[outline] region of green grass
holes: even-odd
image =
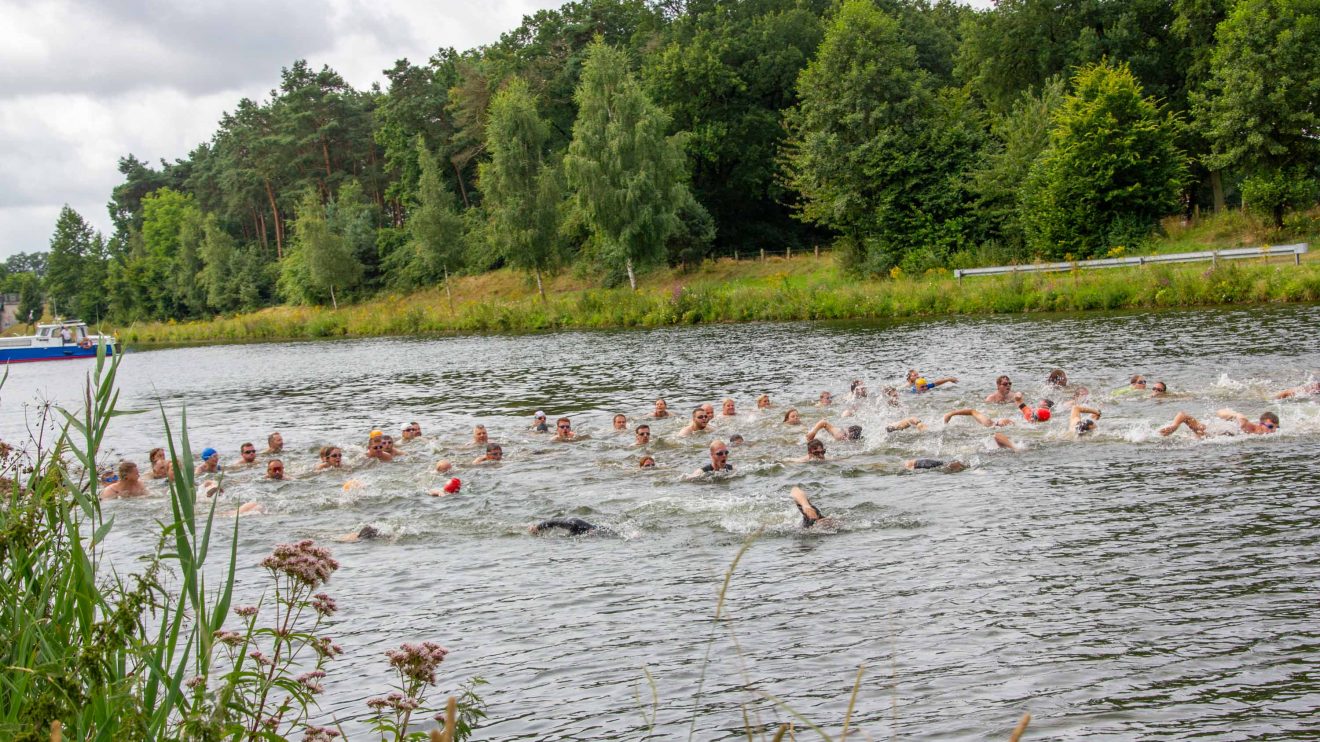
[[[529,278],[506,269],[451,281],[452,298],[439,288],[403,295],[387,295],[336,310],[320,307],[277,307],[243,315],[195,322],[138,323],[118,329],[122,340],[134,345],[259,341],[265,340],[649,327],[724,322],[925,317],[935,315],[967,315],[1320,301],[1320,261],[1313,252],[1295,267],[1291,258],[1198,264],[970,278],[958,283],[946,269],[880,279],[859,279],[843,273],[829,254],[805,254],[786,259],[710,261],[690,273],[660,268],[642,277],[638,290],[594,288],[590,277],[566,272],[547,281],[548,304],[542,304]],[[1232,212],[1219,217],[1166,226],[1167,236],[1141,252],[1160,253],[1260,244],[1273,235],[1275,244],[1303,239],[1320,225],[1320,216],[1305,213],[1290,218],[1291,234],[1272,233],[1248,215]]]

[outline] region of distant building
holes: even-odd
[[[20,301],[20,295],[16,293],[8,293],[6,294],[0,294],[0,332],[6,330],[21,321],[26,323],[26,318],[21,318],[17,317],[17,312]]]

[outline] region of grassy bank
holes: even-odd
[[[119,329],[123,341],[140,345],[200,342],[634,327],[765,320],[900,318],[952,314],[984,314],[1320,301],[1320,261],[1306,260],[1299,267],[1283,261],[1156,266],[1053,274],[1026,274],[967,279],[960,284],[948,273],[860,282],[842,275],[830,258],[809,256],[754,262],[721,261],[685,276],[664,271],[651,276],[637,291],[587,288],[568,276],[552,282],[550,303],[544,304],[520,275],[502,271],[452,282],[452,305],[442,289],[387,297],[343,308],[279,307],[239,316],[189,323],[140,323]]]

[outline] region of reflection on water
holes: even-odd
[[[271,514],[243,522],[240,582],[248,598],[262,583],[256,563],[275,541],[333,537],[371,523],[387,535],[382,541],[337,546],[335,633],[348,652],[327,679],[323,711],[345,720],[349,732],[388,678],[380,652],[405,640],[436,639],[454,650],[443,667],[446,691],[473,674],[486,677],[491,720],[477,736],[490,739],[677,738],[697,715],[695,739],[742,738],[744,708],[757,726],[790,719],[766,694],[837,731],[859,665],[866,668],[853,719],[870,737],[1003,738],[1024,709],[1034,713],[1031,733],[1039,738],[1274,737],[1312,734],[1320,687],[1310,669],[1320,637],[1313,615],[1318,570],[1320,401],[1271,402],[1270,392],[1303,382],[1320,368],[1319,307],[934,321],[894,324],[770,324],[510,337],[380,340],[179,349],[131,354],[124,360],[122,406],[188,412],[193,447],[215,446],[232,462],[241,443],[281,430],[291,482],[261,482],[258,468],[228,473],[228,499],[263,501]],[[964,417],[945,427],[941,413],[981,402],[1001,372],[1033,399],[1055,365],[1091,390],[1104,415],[1094,438],[1078,444],[1063,436],[1064,424],[1008,429],[1021,453],[995,451],[987,431]],[[823,389],[843,400],[851,378],[864,378],[875,392],[912,368],[961,381],[921,397],[904,393],[901,409],[862,403],[851,420],[866,429],[862,442],[827,442],[829,461],[803,466],[803,431],[778,422],[790,404],[811,424],[826,413],[812,405]],[[87,365],[72,363],[15,366],[3,391],[0,434],[12,441],[24,430],[24,404],[41,397],[72,402]],[[707,438],[675,438],[693,404],[735,397],[740,415],[715,420],[718,435],[743,434],[749,445],[733,448],[734,475],[708,482],[683,479],[706,459]],[[1182,408],[1205,419],[1227,405],[1253,416],[1268,408],[1280,413],[1284,432],[1267,438],[1163,439],[1154,432]],[[110,503],[117,525],[110,547],[123,563],[151,546],[164,501]],[[631,437],[608,430],[615,411],[638,423],[660,396],[677,416],[652,423],[657,470],[641,471]],[[415,419],[427,435],[393,465],[360,465],[367,430],[394,432]],[[162,441],[163,427],[155,412],[115,421],[110,454],[137,458]],[[797,483],[841,526],[833,533],[803,532],[786,491]],[[528,525],[550,516],[578,516],[610,528],[610,536],[528,536]],[[527,431],[535,409],[571,417],[586,440],[560,444]],[[470,427],[480,421],[505,448],[503,464],[474,468]],[[725,600],[729,622],[712,629],[716,592],[745,537],[762,534],[741,561]],[[1169,383],[1171,400],[1114,393],[1134,371]],[[959,474],[907,472],[903,458],[964,458],[974,467]],[[440,499],[424,495],[448,479],[430,470],[440,457],[458,462],[463,493]],[[313,474],[318,447],[343,445],[354,470]],[[884,425],[913,414],[930,429],[884,434]],[[652,695],[643,668],[654,678],[659,710],[653,731],[647,721]],[[770,392],[776,408],[758,415],[752,400]]]

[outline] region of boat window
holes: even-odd
[[[47,327],[44,327],[39,330],[38,335],[40,337],[50,337],[51,329]]]

